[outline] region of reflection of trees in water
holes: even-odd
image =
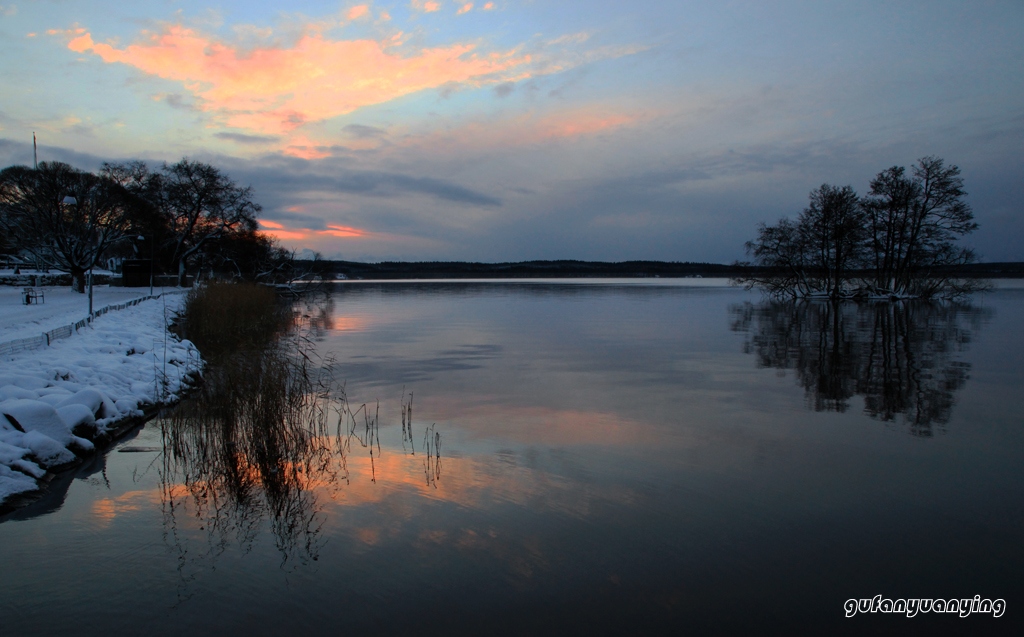
[[[990,312],[967,305],[944,303],[911,302],[867,304],[797,301],[739,305],[730,308],[733,330],[748,334],[745,351],[756,355],[758,367],[794,370],[800,385],[806,390],[810,407],[816,411],[845,412],[853,395],[863,396],[865,413],[882,421],[902,420],[914,435],[931,436],[933,424],[944,425],[949,420],[955,400],[954,393],[966,383],[971,364],[958,359]]]
[[[334,401],[329,365],[314,365],[308,354],[274,347],[237,353],[222,360],[207,372],[198,394],[183,402],[160,424],[163,441],[162,497],[169,536],[185,557],[185,548],[178,533],[177,516],[186,510],[210,538],[210,555],[220,554],[233,539],[248,552],[267,521],[284,562],[296,557],[302,562],[317,558],[317,536],[323,520],[312,487],[337,479],[330,425]]]
[[[292,336],[277,347],[237,353],[210,367],[198,392],[176,407],[161,423],[164,453],[161,480],[166,539],[179,554],[179,569],[187,582],[186,566],[199,567],[214,560],[235,541],[247,554],[268,526],[282,559],[282,565],[299,566],[318,559],[324,515],[316,493],[336,490],[349,483],[348,459],[354,450],[370,454],[371,480],[376,482],[376,460],[382,454],[379,436],[379,403],[373,411],[364,404],[354,409],[345,396],[344,388],[334,383],[331,360],[315,360],[308,339]],[[196,551],[190,538],[197,527],[208,540],[208,549]],[[403,404],[403,428],[411,429],[411,408],[407,414]]]
[[[315,340],[321,340],[332,328],[334,320],[334,303],[332,295],[325,291],[315,293],[305,294],[297,298],[293,306],[297,325],[301,328]]]

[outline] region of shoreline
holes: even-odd
[[[150,299],[98,317],[69,337],[45,346],[0,356],[0,516],[22,508],[46,496],[50,484],[96,457],[104,455],[125,435],[157,416],[163,408],[176,404],[196,383],[204,363],[197,349],[187,340],[182,340],[170,331],[170,322],[183,305],[184,297],[176,295],[157,304]]]
[[[140,430],[150,421],[159,416],[162,410],[177,403],[171,403],[144,410],[141,416],[128,416],[106,432],[92,441],[96,447],[91,454],[76,455],[76,459],[65,464],[49,468],[44,476],[37,479],[39,486],[37,490],[17,493],[0,502],[0,525],[14,514],[29,508],[54,495],[53,485],[61,482],[62,478],[71,477],[67,482],[68,488],[77,472],[99,458],[106,456],[121,441],[127,439],[129,435]]]

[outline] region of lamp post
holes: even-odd
[[[149,278],[150,284],[150,290],[149,295],[153,297],[154,289],[154,264],[153,262],[155,258],[155,234],[151,242],[150,276]],[[137,238],[138,241],[142,242],[146,241],[144,235],[139,235]]]
[[[88,293],[89,315],[91,320],[93,317],[93,267],[91,264],[90,266],[87,279],[88,283]],[[73,206],[78,204],[77,199],[73,196],[68,195],[63,198],[62,203],[64,204]]]

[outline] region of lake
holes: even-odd
[[[323,400],[312,405],[309,431],[285,430],[257,439],[214,429],[181,431],[168,420],[153,420],[109,452],[55,481],[45,499],[1,519],[0,633],[14,635],[206,634],[259,635],[311,630],[320,634],[630,634],[909,633],[947,629],[1014,634],[1024,607],[1024,338],[1024,288],[1010,284],[975,299],[973,305],[772,303],[720,280],[338,282],[328,295],[297,303],[305,337],[298,342]],[[844,616],[846,601],[876,597],[1005,600],[1005,613]]]

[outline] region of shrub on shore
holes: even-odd
[[[289,307],[279,301],[275,292],[269,287],[241,282],[235,283],[213,282],[189,292],[177,328],[180,335],[192,341],[205,359],[212,362],[241,349],[263,349],[275,343],[278,336],[291,325],[293,318]]]

